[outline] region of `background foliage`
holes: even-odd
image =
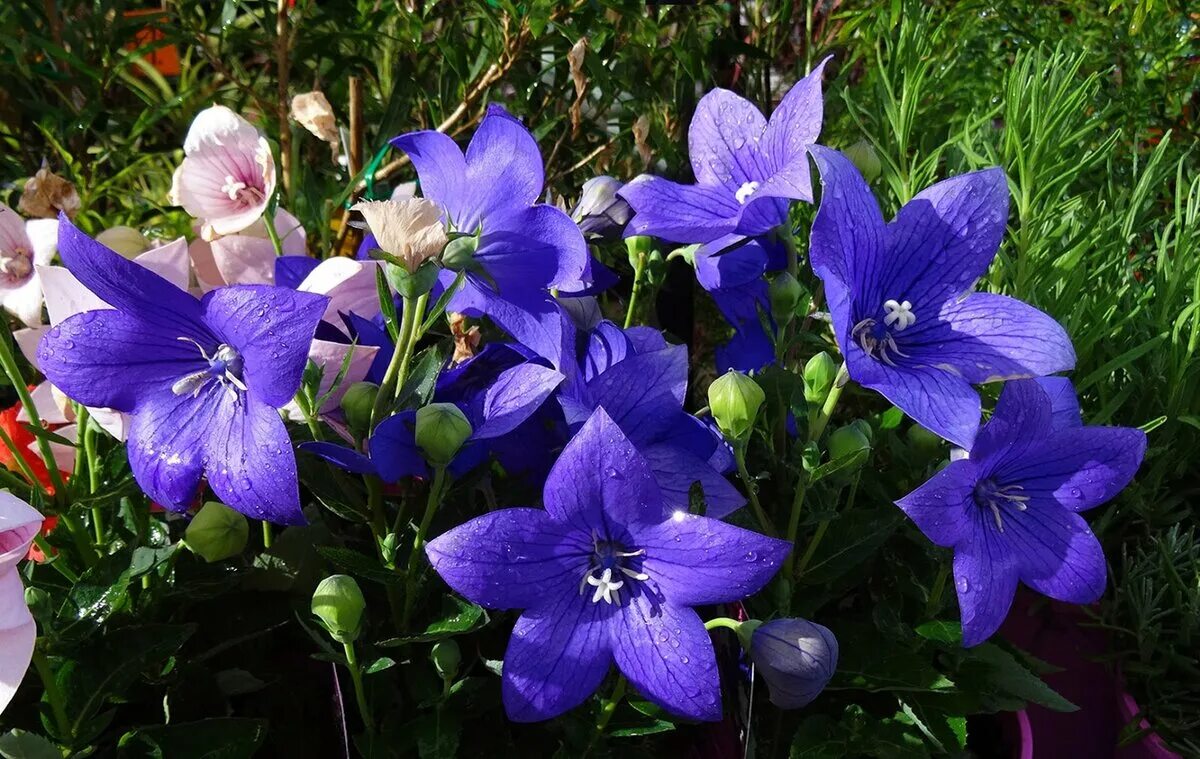
[[[1200,556],[1195,515],[1200,447],[1200,197],[1200,29],[1196,10],[1177,0],[727,3],[689,7],[597,0],[555,3],[299,0],[281,16],[273,2],[171,0],[162,14],[128,16],[140,4],[107,0],[18,0],[0,6],[0,194],[15,207],[21,181],[45,162],[75,183],[84,202],[79,221],[90,231],[125,223],[167,238],[187,231],[188,218],[165,200],[187,126],[198,111],[216,101],[240,110],[261,126],[286,157],[284,204],[302,219],[318,256],[334,251],[344,201],[356,187],[381,196],[413,175],[385,142],[400,131],[429,127],[467,135],[489,101],[503,102],[532,127],[546,157],[549,193],[573,201],[583,180],[602,172],[624,179],[647,170],[687,181],[686,126],[699,95],[715,86],[734,88],[766,109],[826,53],[836,56],[827,73],[824,144],[843,149],[865,139],[882,163],[875,189],[889,213],[933,180],[990,164],[1006,168],[1013,197],[1009,232],[986,287],[1018,296],[1059,318],[1074,338],[1080,362],[1074,376],[1089,423],[1140,426],[1150,431],[1151,451],[1135,485],[1091,519],[1111,559],[1111,591],[1092,617],[1110,635],[1111,657],[1155,726],[1182,753],[1200,754],[1200,674],[1194,653],[1200,607]],[[303,753],[307,735],[265,730],[258,718],[317,725],[329,723],[328,691],[300,696],[305,683],[328,681],[329,665],[308,656],[320,642],[301,608],[325,561],[352,572],[353,556],[312,552],[326,537],[288,529],[272,552],[237,566],[180,561],[128,482],[112,481],[111,494],[125,496],[113,519],[129,550],[99,563],[90,582],[60,589],[58,657],[77,660],[78,677],[63,676],[73,725],[46,723],[49,734],[84,746],[113,728],[115,694],[127,702],[118,733],[129,752],[169,756],[173,740],[201,741],[187,723],[227,712],[239,717],[205,722],[212,745],[235,743]],[[827,487],[807,531],[840,510],[796,593],[796,610],[832,625],[842,641],[843,665],[829,697],[762,740],[774,746],[793,732],[832,755],[952,752],[967,739],[961,715],[1057,698],[1024,679],[982,701],[971,679],[1010,670],[1012,654],[997,645],[966,655],[938,626],[913,627],[913,619],[954,616],[937,578],[945,557],[931,551],[890,505],[937,462],[879,402],[853,395],[844,402],[875,427],[874,476]],[[281,114],[281,96],[321,88],[348,127],[351,76],[362,80],[363,163],[381,171],[350,174],[321,143]],[[437,703],[430,718],[394,728],[426,755],[449,754],[461,739],[449,721],[474,718],[499,704],[497,680],[477,677],[443,710],[435,692],[397,694],[396,699]],[[705,296],[672,271],[657,302],[660,324],[699,349],[718,326]],[[463,751],[530,739],[520,728],[462,736]],[[143,57],[172,44],[180,55],[180,74],[163,77]],[[630,734],[655,733],[655,716],[630,713]],[[620,246],[604,251],[606,262],[629,276]],[[35,705],[26,703],[12,723],[33,727]],[[587,48],[573,71],[570,52],[583,40]],[[383,649],[374,665],[384,671],[395,663]],[[450,615],[464,631],[484,622]],[[110,452],[110,471],[119,471],[120,449]]]

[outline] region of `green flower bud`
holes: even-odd
[[[41,611],[48,610],[51,600],[50,596],[45,590],[35,587],[28,587],[24,589],[24,598],[27,606],[37,617]]]
[[[249,535],[248,519],[240,513],[218,502],[206,502],[189,524],[185,533],[185,543],[189,549],[210,563],[228,559],[241,553],[246,546]]]
[[[644,258],[648,256],[653,248],[653,238],[646,236],[637,235],[625,238],[629,262],[632,268],[636,270],[640,267],[640,263]]]
[[[804,289],[795,276],[785,271],[775,276],[770,284],[769,293],[772,316],[781,327],[790,323],[796,314],[796,310],[804,294]]]
[[[805,400],[810,403],[820,403],[824,401],[832,387],[838,371],[838,367],[835,361],[826,352],[820,352],[809,359],[805,366],[803,375]]]
[[[416,414],[415,439],[417,446],[423,450],[428,461],[435,466],[447,466],[471,435],[473,431],[471,424],[459,408],[452,403],[435,403],[418,409]]]
[[[868,183],[872,182],[880,175],[882,166],[880,160],[873,147],[867,140],[863,139],[845,149],[844,154],[858,169]]]
[[[340,406],[350,429],[359,438],[365,437],[369,432],[372,410],[380,388],[371,382],[355,382],[348,387],[340,402]]]
[[[828,445],[828,449],[831,460],[838,460],[852,456],[861,451],[870,449],[870,441],[860,428],[852,424],[841,427],[830,434]]]
[[[95,240],[125,257],[131,259],[150,249],[150,241],[138,230],[128,226],[116,226],[104,230],[96,236]]]
[[[439,676],[446,681],[451,680],[457,675],[461,661],[461,653],[458,645],[452,638],[437,642],[432,648],[430,657]]]
[[[943,442],[936,434],[917,424],[913,424],[909,429],[907,433],[907,438],[914,448],[923,453],[931,455],[936,453],[941,449]]]
[[[384,262],[384,273],[387,280],[394,290],[406,299],[414,299],[431,291],[437,280],[440,269],[433,261],[427,261],[418,267],[415,272],[410,272],[406,269],[389,261]]]
[[[341,643],[351,643],[359,637],[363,615],[366,607],[366,603],[359,585],[352,577],[345,575],[333,575],[322,581],[315,590],[311,606],[312,613],[318,618],[334,640]]]
[[[731,440],[742,441],[749,436],[760,408],[765,400],[765,394],[757,382],[745,374],[735,370],[731,370],[711,384],[708,391],[709,406],[714,419],[722,432]]]
[[[849,426],[856,428],[863,434],[869,443],[873,444],[874,432],[869,422],[863,419],[855,419]]]
[[[477,249],[479,241],[478,236],[468,235],[452,239],[446,246],[442,255],[442,264],[445,268],[457,271],[469,270],[475,267],[474,255]]]

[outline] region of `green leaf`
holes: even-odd
[[[78,635],[95,629],[104,624],[111,616],[127,607],[130,601],[128,591],[132,575],[129,554],[118,553],[103,557],[95,566],[86,571],[72,587],[57,614],[60,635],[69,636]]]
[[[392,294],[382,267],[376,267],[376,287],[386,328],[393,342],[398,341],[399,323]]]
[[[322,546],[317,548],[318,553],[342,571],[360,578],[386,585],[398,584],[402,582],[402,575],[381,565],[379,560],[351,549],[338,547]]]
[[[396,662],[392,659],[387,657],[380,657],[368,665],[363,670],[363,674],[369,675],[384,671],[395,666]]]
[[[377,643],[381,647],[394,647],[416,642],[430,642],[473,631],[487,623],[488,618],[483,608],[453,596],[447,596],[443,601],[441,619],[429,625],[424,632],[416,635],[395,637]]]
[[[445,361],[445,356],[441,349],[435,345],[419,353],[415,363],[398,395],[401,409],[421,406],[428,402],[433,392],[438,376]]]
[[[961,645],[962,634],[960,623],[949,621],[932,621],[920,625],[914,629],[916,633],[925,639],[957,646]]]
[[[157,759],[170,759],[174,757],[187,757],[191,759],[249,759],[255,755],[266,738],[268,725],[265,720],[234,718],[215,718],[201,721],[137,729],[122,736],[119,743],[119,756],[132,758],[143,757]]]
[[[802,581],[807,584],[827,584],[850,571],[870,559],[902,521],[898,513],[861,510],[852,510],[829,523],[826,533],[802,577]]]
[[[58,747],[46,738],[37,734],[17,729],[14,729],[0,737],[0,756],[4,759],[62,759],[63,754]]]
[[[1078,707],[1057,693],[1007,651],[992,643],[985,643],[970,649],[971,659],[964,663],[959,672],[976,668],[981,669],[987,683],[994,688],[1024,701],[1032,702],[1056,711],[1067,712],[1077,711]]]

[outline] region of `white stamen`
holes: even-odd
[[[741,185],[735,194],[735,199],[739,204],[744,205],[747,201],[759,188],[759,182],[755,181],[747,181]]]
[[[614,582],[612,578],[612,568],[606,568],[599,579],[589,575],[586,578],[587,583],[597,588],[592,597],[592,602],[596,603],[603,599],[606,603],[620,605],[619,597],[616,592],[624,585],[624,581],[618,580]]]
[[[240,192],[246,189],[248,185],[244,182],[238,181],[231,175],[225,176],[225,182],[221,189],[222,192],[226,193],[230,200],[238,200]]]
[[[625,567],[621,567],[621,572],[632,579],[640,581],[645,581],[649,579],[649,575],[644,573],[635,571]]]
[[[884,319],[885,326],[893,327],[897,331],[902,331],[916,322],[917,318],[911,310],[913,305],[908,301],[898,302],[892,298],[884,302],[883,307],[886,313]]]

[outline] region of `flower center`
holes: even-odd
[[[620,544],[601,540],[597,534],[593,533],[593,551],[589,565],[581,580],[579,593],[582,595],[590,585],[594,590],[591,601],[598,604],[601,600],[609,604],[621,605],[620,590],[625,587],[627,580],[643,582],[649,579],[648,575],[641,571],[642,558],[645,553],[644,549],[633,551],[626,551]]]
[[[883,304],[882,324],[879,319],[872,317],[861,319],[852,329],[851,336],[868,356],[875,358],[890,366],[895,366],[892,356],[910,357],[900,350],[893,333],[901,332],[916,323],[917,317],[912,311],[912,304],[907,300],[900,302],[889,298]]]
[[[246,183],[236,179],[231,175],[226,175],[225,181],[220,190],[227,195],[230,200],[235,201],[242,206],[248,206],[255,205],[261,202],[264,196],[263,192],[258,188],[250,186]]]
[[[756,181],[747,181],[741,185],[735,194],[735,200],[740,204],[744,205],[747,201],[759,188],[760,184]]]
[[[178,340],[191,343],[196,346],[202,356],[209,364],[208,368],[186,375],[175,382],[172,386],[173,393],[178,396],[189,395],[196,398],[205,386],[213,380],[228,388],[236,396],[234,389],[245,392],[247,388],[242,379],[243,368],[243,360],[239,352],[227,344],[220,344],[211,357],[202,345],[193,339],[179,336]]]
[[[32,255],[30,251],[23,247],[17,247],[11,251],[0,252],[0,276],[11,282],[17,282],[26,279],[33,271]]]
[[[917,317],[911,310],[912,306],[909,301],[898,302],[892,298],[884,302],[883,307],[885,312],[884,321],[885,326],[891,327],[897,331],[902,331],[916,322]]]
[[[981,508],[987,508],[991,510],[993,516],[999,532],[1003,533],[1004,529],[1002,515],[1002,507],[1012,507],[1018,512],[1026,512],[1029,496],[1019,495],[1025,489],[1019,485],[1012,485],[1000,486],[991,479],[985,479],[976,484],[973,495],[976,504]]]

